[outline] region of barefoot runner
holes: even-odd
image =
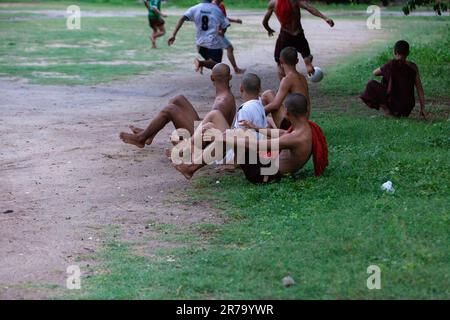
[[[277,63],[279,64],[280,51],[284,48],[290,46],[295,47],[302,56],[304,60],[307,71],[310,75],[314,74],[314,69],[312,63],[313,57],[311,54],[309,45],[304,33],[301,22],[301,9],[304,9],[308,11],[313,15],[321,18],[327,22],[331,27],[335,26],[333,20],[325,16],[306,1],[302,0],[270,0],[268,8],[262,24],[267,31],[269,36],[273,36],[275,31],[269,27],[269,21],[273,13],[275,13],[281,25],[280,33],[277,40],[274,56]],[[279,67],[280,79],[282,70]]]
[[[307,120],[307,98],[299,94],[291,94],[285,99],[286,113],[286,117],[292,124],[291,128],[287,131],[274,129],[265,129],[268,134],[272,130],[282,133],[278,138],[272,138],[267,140],[267,148],[263,151],[280,152],[277,156],[279,161],[278,171],[274,174],[270,175],[264,175],[262,169],[268,165],[262,163],[260,146],[254,141],[252,141],[252,136],[245,133],[243,129],[228,130],[224,133],[222,140],[217,140],[211,144],[203,151],[202,159],[205,159],[205,155],[211,155],[214,148],[217,148],[216,143],[226,147],[226,149],[234,148],[236,153],[239,154],[239,148],[245,149],[245,157],[244,162],[239,162],[240,166],[248,180],[253,183],[264,183],[281,179],[283,174],[295,173],[305,165],[313,154],[314,161],[314,171],[316,176],[320,176],[323,172],[328,164],[327,147],[325,138],[319,126]],[[208,163],[197,164],[196,160],[193,164],[174,164],[175,168],[188,179],[192,178],[195,172]],[[251,153],[258,153],[258,158],[257,163],[251,164],[249,160]],[[267,136],[273,136],[272,132]]]
[[[148,10],[148,18],[149,24],[154,33],[150,37],[150,39],[152,44],[152,48],[157,48],[156,43],[156,39],[165,35],[165,22],[162,17],[168,17],[161,12],[161,0],[144,0],[144,3]]]
[[[234,54],[234,48],[229,39],[224,35],[224,47],[227,51],[227,56],[236,74],[244,74],[246,70],[247,69],[242,69],[237,66],[236,60]],[[219,7],[223,13],[228,19],[230,23],[235,23],[242,24],[242,20],[240,19],[236,19],[230,18],[227,16],[227,12],[223,0],[213,0],[213,3],[219,6]]]
[[[145,130],[131,126],[132,134],[123,132],[119,133],[122,141],[136,146],[142,149],[146,144],[150,145],[157,133],[163,129],[169,122],[173,123],[176,129],[184,128],[193,136],[195,121],[200,121],[200,117],[190,102],[184,96],[180,95],[170,100],[168,105],[156,115]],[[213,110],[204,117],[204,123],[215,123],[219,115],[223,117],[229,129],[235,116],[236,110],[235,98],[231,92],[229,83],[231,79],[230,68],[224,64],[217,64],[212,71],[211,79],[216,90],[216,96],[212,108]]]
[[[179,20],[171,36],[168,41],[169,46],[175,42],[177,34],[185,21],[194,21],[196,28],[196,43],[198,47],[198,53],[206,60],[200,61],[199,59],[195,59],[195,71],[202,73],[204,67],[211,69],[218,63],[222,62],[224,43],[223,36],[230,24],[229,21],[216,4],[211,3],[212,0],[205,0],[198,4],[188,9],[185,13]]]

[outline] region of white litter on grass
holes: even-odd
[[[295,280],[290,276],[287,276],[282,279],[282,283],[284,287],[289,287],[295,284]]]
[[[395,188],[393,187],[393,183],[390,181],[386,181],[388,182],[383,183],[381,187],[382,192],[383,191],[386,191],[390,193],[394,193],[395,192]]]
[[[220,180],[219,182],[217,179],[216,184],[220,184]]]

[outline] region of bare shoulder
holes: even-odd
[[[235,100],[234,96],[230,93],[225,95],[217,96],[214,103],[215,107],[219,108],[220,107],[228,107],[231,105],[235,104]]]
[[[409,66],[414,70],[417,72],[418,72],[418,67],[415,63],[411,61],[407,61],[408,66]]]
[[[268,5],[268,9],[270,10],[274,10],[276,4],[276,0],[273,0],[269,1]]]
[[[296,77],[296,79],[300,81],[303,84],[307,84],[307,80],[305,76],[306,75],[301,74],[303,73],[297,72]]]

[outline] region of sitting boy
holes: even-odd
[[[381,108],[387,116],[404,117],[408,117],[415,106],[414,86],[416,89],[419,97],[420,107],[420,115],[425,118],[425,102],[424,93],[417,65],[407,60],[409,53],[409,43],[403,40],[399,40],[394,47],[394,58],[381,67],[373,71],[374,76],[382,76],[381,83],[374,80],[369,81],[364,92],[360,96],[361,100],[370,107],[378,110]]]

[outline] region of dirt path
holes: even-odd
[[[103,235],[112,228],[118,228],[121,239],[136,240],[153,231],[145,228],[150,221],[188,225],[199,221],[220,222],[218,215],[205,204],[170,203],[177,192],[190,186],[169,164],[162,151],[169,146],[168,137],[173,128],[169,125],[155,140],[152,146],[139,150],[123,143],[118,138],[118,133],[131,123],[143,126],[162,108],[170,97],[176,94],[185,94],[203,115],[209,110],[214,91],[207,75],[201,76],[193,72],[190,63],[176,72],[143,76],[125,82],[94,86],[48,86],[30,85],[19,79],[0,79],[0,86],[0,271],[0,298],[43,298],[56,294],[52,286],[64,290],[67,265],[80,264],[82,271],[86,263],[74,262],[77,257],[97,251],[104,240]],[[382,33],[366,30],[364,22],[340,20],[332,31],[321,20],[305,18],[304,25],[318,65],[325,66],[331,64],[335,58],[379,39]],[[250,50],[242,51],[236,48],[239,62],[262,77],[264,88],[276,88],[277,83],[272,54],[275,40],[260,36]],[[244,18],[251,27],[260,28],[260,16],[250,15]],[[239,77],[235,77],[232,82],[234,94],[238,97]]]

